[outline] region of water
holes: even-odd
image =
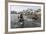
[[[27,28],[30,27],[40,27],[41,24],[40,23],[36,21],[37,22],[33,22],[33,20],[28,18],[26,17],[28,16],[23,15],[24,19],[24,28],[27,27]],[[18,16],[21,14],[11,14],[11,27],[13,28],[20,27],[21,23],[17,22],[19,21]]]

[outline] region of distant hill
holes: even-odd
[[[17,12],[15,11],[11,11],[11,14],[17,14]]]
[[[25,14],[31,14],[33,11],[33,9],[26,9],[28,10],[23,10],[19,12],[15,11],[11,11],[11,14],[22,14],[20,13]],[[40,12],[42,10],[40,9],[36,9],[38,10],[34,10],[34,12]]]

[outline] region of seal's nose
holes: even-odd
[[[19,24],[24,24],[22,22]]]

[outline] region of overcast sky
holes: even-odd
[[[25,10],[29,8],[30,9],[36,10],[42,8],[39,6],[24,6],[18,5],[20,6],[16,5],[14,6],[10,6],[10,10],[12,11],[16,11],[19,12],[23,10]]]

